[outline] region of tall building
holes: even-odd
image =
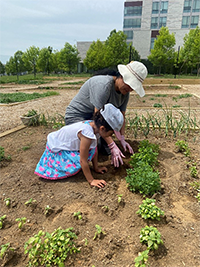
[[[183,45],[184,40],[183,39],[184,37],[190,30],[195,28],[200,25],[200,0],[145,0],[141,1],[129,0],[124,1],[124,17],[123,30],[127,37],[127,43],[131,42],[135,48],[139,53],[142,59],[146,59],[150,53],[150,51],[153,47],[156,37],[159,33],[159,29],[163,26],[168,28],[170,33],[174,32],[176,40],[176,44],[175,49],[178,50],[178,47]]]

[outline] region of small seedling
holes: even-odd
[[[4,157],[6,156],[5,155],[4,148],[0,146],[0,161],[7,160],[11,160],[11,156]]]
[[[37,202],[36,201],[36,200],[32,198],[29,199],[29,200],[25,202],[25,205],[30,205]]]
[[[25,217],[21,217],[23,218],[18,218],[14,221],[19,222],[18,227],[20,230],[26,222],[27,218]]]
[[[145,227],[141,229],[140,234],[140,242],[146,244],[149,250],[154,250],[158,249],[158,245],[161,244],[163,244],[163,242],[161,238],[161,235],[157,229],[158,228],[156,228],[152,226],[145,226]]]
[[[14,248],[10,247],[10,243],[6,243],[6,244],[1,245],[0,257],[3,259],[3,258],[6,254],[6,252],[7,254],[9,250],[14,251]]]
[[[118,194],[118,203],[121,203],[122,199],[122,195],[123,196],[121,193],[119,196]]]
[[[198,172],[196,166],[191,166],[190,169],[190,173],[191,177],[196,178],[198,177]]]
[[[79,210],[78,212],[74,212],[73,216],[77,219],[80,220],[82,219],[82,214]]]
[[[103,230],[102,232],[102,227],[98,226],[100,225],[95,225],[96,229],[95,236],[94,234],[93,240],[95,240],[98,236],[99,238],[103,235],[107,235],[106,234]]]
[[[6,215],[2,215],[4,216],[0,217],[0,229],[4,228],[3,227],[3,222],[6,218]]]
[[[104,212],[108,212],[109,211],[109,207],[106,205],[102,207],[102,209]]]
[[[10,206],[11,199],[9,198],[5,198],[7,199],[4,199],[6,206]]]
[[[160,222],[160,216],[163,216],[164,214],[164,212],[159,208],[155,205],[156,200],[154,199],[145,198],[147,199],[143,200],[143,205],[142,203],[139,207],[139,209],[136,213],[140,215],[141,215],[142,218],[146,219],[159,220]]]
[[[52,212],[52,209],[48,204],[45,208],[45,213],[44,211],[45,215],[46,215],[50,213],[51,210]]]
[[[186,156],[190,156],[190,148],[189,148],[187,143],[183,140],[180,140],[175,143],[175,144],[178,148],[178,152],[180,152],[184,154]]]
[[[146,250],[138,253],[138,257],[136,257],[134,261],[135,261],[135,267],[144,267],[148,265],[149,265],[148,262],[148,257],[149,249]]]

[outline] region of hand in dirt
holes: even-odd
[[[104,180],[95,180],[95,179],[89,184],[92,186],[98,186],[96,187],[101,188],[105,187],[106,183]]]
[[[95,169],[95,172],[103,174],[106,172],[107,172],[107,168],[105,167],[97,167],[99,168]]]

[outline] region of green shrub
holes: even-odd
[[[163,216],[164,214],[164,212],[159,208],[155,205],[156,200],[154,199],[145,198],[147,199],[143,200],[143,205],[142,203],[139,207],[139,209],[136,213],[140,215],[141,215],[142,218],[146,219],[159,220],[160,222],[160,216]]]
[[[158,249],[158,245],[163,244],[163,242],[161,238],[161,235],[157,229],[158,228],[156,228],[152,226],[145,226],[145,227],[141,229],[140,234],[140,242],[146,244],[149,250],[154,250]]]
[[[127,175],[125,179],[128,184],[129,189],[134,192],[138,192],[144,195],[148,195],[152,196],[155,193],[161,189],[160,182],[159,174],[157,171],[153,171],[153,168],[149,165],[141,161],[137,163],[137,167],[133,169],[127,169]]]
[[[79,252],[73,240],[77,238],[76,233],[72,232],[73,228],[69,228],[64,230],[59,228],[52,232],[51,234],[47,232],[40,231],[26,242],[24,248],[26,254],[28,254],[29,260],[29,266],[41,266],[50,267],[56,265],[60,267],[65,267],[64,262],[68,256],[70,254]]]

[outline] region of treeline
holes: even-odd
[[[180,74],[184,73],[193,72],[196,70],[197,74],[199,73],[200,53],[200,31],[199,27],[191,30],[184,36],[184,43],[182,47],[179,47],[178,51],[175,51],[175,46],[176,42],[174,33],[170,34],[167,27],[162,27],[154,43],[154,47],[151,52],[147,60],[142,60],[137,50],[131,44],[127,45],[127,36],[121,31],[112,30],[105,42],[98,40],[93,42],[90,47],[83,62],[88,71],[96,71],[105,68],[111,68],[115,67],[119,64],[127,64],[129,61],[134,60],[142,61],[148,68],[150,73],[174,73],[174,71]],[[41,49],[34,46],[29,47],[25,52],[17,51],[14,55],[10,57],[9,61],[4,66],[0,61],[0,73],[5,74],[19,75],[26,72],[33,73],[41,72],[49,74],[52,73],[76,73],[78,64],[81,60],[76,45],[72,46],[67,41],[61,51],[55,50],[50,46]]]

